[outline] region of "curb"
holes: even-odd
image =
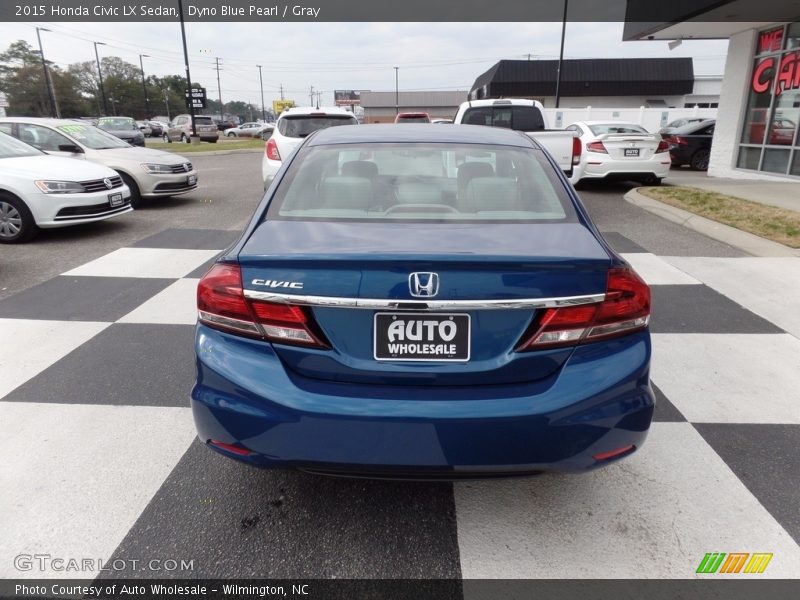
[[[658,201],[642,194],[635,188],[623,195],[626,201],[665,219],[679,224],[692,230],[739,249],[753,256],[762,257],[800,257],[800,251],[735,228]]]

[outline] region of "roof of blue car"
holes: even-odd
[[[312,146],[334,144],[367,143],[453,143],[503,145],[533,148],[539,147],[531,138],[522,133],[503,128],[484,126],[468,125],[430,124],[413,123],[415,124],[375,124],[331,127],[318,131],[308,143]]]

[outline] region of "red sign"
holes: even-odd
[[[763,32],[759,34],[758,53],[759,54],[778,51],[781,49],[783,32],[783,26],[772,30]]]
[[[774,85],[773,92],[775,96],[779,96],[782,92],[789,90],[800,89],[800,51],[794,51],[783,56],[778,63],[778,57],[768,57],[763,59],[756,65],[751,82],[751,86],[754,92],[761,94],[767,92]],[[777,74],[775,68],[778,64]]]

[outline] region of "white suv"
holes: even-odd
[[[282,161],[301,143],[304,138],[317,130],[334,126],[347,125],[357,125],[358,121],[353,113],[339,107],[329,108],[299,107],[285,110],[279,117],[274,132],[265,145],[265,151],[262,162],[262,175],[265,191],[269,186],[275,175],[282,165]]]

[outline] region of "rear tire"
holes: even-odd
[[[701,171],[706,171],[708,168],[710,155],[710,151],[707,149],[698,150],[691,158],[690,165],[692,170]]]
[[[187,144],[189,144],[190,143],[190,139],[184,134],[186,133],[182,133],[181,136],[181,142]]]
[[[117,171],[123,180],[123,182],[131,189],[130,204],[135,210],[141,207],[143,202],[138,185],[132,177],[125,173]]]
[[[167,133],[164,133],[162,137],[164,143],[172,143],[172,141],[169,137]]]
[[[39,229],[28,207],[17,197],[7,193],[0,193],[0,243],[24,243],[30,241],[38,233]]]
[[[236,134],[234,132],[230,132],[225,135],[228,137],[236,137]]]

